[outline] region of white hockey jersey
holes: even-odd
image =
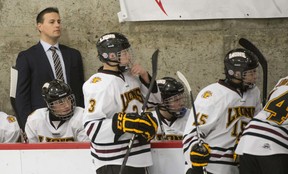
[[[112,129],[112,118],[115,113],[124,112],[128,113],[135,112],[141,113],[141,109],[143,104],[144,98],[148,90],[148,84],[144,85],[138,77],[132,75],[128,72],[121,73],[100,69],[99,72],[93,75],[84,83],[83,87],[84,99],[85,103],[84,122],[85,128],[91,141],[91,152],[96,169],[97,169],[105,165],[121,165],[126,152],[129,141],[132,136],[130,133],[125,133],[118,138],[115,135]],[[150,143],[142,144],[136,139],[134,142],[129,158],[126,165],[129,166],[140,167],[144,167],[152,165],[152,158],[150,150]],[[148,104],[150,103],[158,104],[161,100],[160,92],[156,85],[155,85],[150,96]]]
[[[250,121],[245,130],[240,140],[235,153],[242,155],[244,153],[253,155],[262,156],[278,154],[288,154],[288,75],[287,77],[280,79],[270,94],[269,100],[261,111],[254,119]]]
[[[217,83],[211,84],[200,91],[195,101],[195,106],[200,133],[203,140],[210,145],[211,151],[211,157],[206,170],[214,174],[238,174],[237,164],[233,161],[234,146],[236,142],[236,138],[243,130],[245,125],[261,110],[262,106],[260,99],[260,90],[256,87],[247,91],[242,96],[236,91],[229,87],[221,80]],[[191,113],[184,132],[183,147],[185,159],[187,162],[187,168],[191,167],[190,155],[191,147],[198,142],[193,112],[189,112]]]
[[[182,140],[184,131],[188,118],[190,114],[190,109],[187,109],[187,110],[184,116],[180,118],[178,118],[172,121],[169,121],[163,118],[159,118],[156,111],[153,111],[152,114],[157,118],[158,124],[158,128],[155,140],[162,140],[163,136],[163,132],[161,131],[164,131],[166,138],[165,140]],[[161,125],[162,123],[162,127],[161,129]],[[162,120],[159,120],[160,119]]]
[[[0,112],[0,143],[14,143],[18,141],[20,136],[20,132],[21,132],[17,121],[16,118],[16,117],[9,115],[3,112]]]
[[[29,143],[46,142],[80,142],[89,141],[89,139],[85,132],[84,127],[82,123],[83,117],[83,108],[79,107],[75,107],[74,114],[69,120],[63,121],[51,121],[49,117],[49,110],[46,108],[41,108],[36,110],[31,114],[29,115],[26,123],[25,130]]]

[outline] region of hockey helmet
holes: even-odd
[[[238,48],[232,50],[227,53],[224,59],[224,64],[225,68],[224,69],[226,77],[229,80],[236,79],[242,82],[241,85],[243,85],[245,89],[246,87],[251,88],[255,85],[254,83],[256,82],[246,82],[245,79],[246,75],[247,77],[247,72],[253,72],[257,68],[259,64],[257,56],[252,52],[246,49],[242,48]]]
[[[121,51],[127,49],[131,46],[127,38],[122,34],[114,32],[110,33],[108,33],[101,36],[98,41],[96,45],[98,53],[98,57],[100,60],[100,61],[105,63],[110,62],[120,63],[120,55]],[[115,56],[110,56],[113,55]]]
[[[186,106],[185,108],[186,102],[186,97],[184,94],[185,90],[183,85],[175,79],[171,77],[165,77],[157,81],[157,84],[160,90],[162,99],[163,101],[159,108],[162,110],[165,110],[175,117],[179,118],[184,116],[186,112]]]
[[[74,109],[76,105],[75,98],[74,94],[72,94],[72,91],[69,85],[63,82],[62,80],[55,79],[50,82],[45,83],[42,88],[42,95],[44,99],[51,114],[52,114],[62,120],[66,120],[70,119],[73,115],[74,113]]]

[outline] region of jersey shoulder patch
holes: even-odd
[[[201,97],[205,99],[206,99],[212,96],[212,92],[209,90],[207,91],[206,91],[203,93]]]
[[[99,77],[94,77],[93,79],[92,77],[91,83],[96,83],[101,81],[101,78]]]
[[[14,116],[8,115],[10,116],[6,116],[8,117],[6,118],[9,123],[11,123],[16,122],[16,118]]]

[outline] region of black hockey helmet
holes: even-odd
[[[171,77],[163,77],[163,78],[157,81],[158,86],[161,92],[162,99],[164,100],[171,97],[175,95],[184,93],[184,86],[179,82],[175,79]]]
[[[249,70],[255,69],[259,66],[258,57],[252,52],[246,49],[242,48],[237,48],[232,50],[227,53],[224,59],[224,72],[225,70],[226,79],[230,80],[235,79],[240,80],[243,84],[243,81],[245,77],[245,72],[247,72]],[[252,84],[248,84],[249,86]]]
[[[111,32],[113,33],[108,33],[101,36],[98,41],[96,45],[96,46],[98,53],[98,57],[100,60],[100,61],[105,63],[109,62],[113,62],[120,63],[119,57],[118,57],[120,52],[123,50],[127,49],[131,46],[127,38],[122,34],[115,32]],[[108,56],[112,53],[114,53],[115,56],[117,56],[115,60],[110,60],[112,59]]]
[[[61,119],[62,120],[66,120],[73,116],[75,106],[76,106],[75,98],[69,85],[63,82],[62,80],[55,79],[51,81],[44,84],[42,88],[42,95],[47,104],[47,106],[50,112],[55,116]]]
[[[157,81],[157,84],[160,90],[163,102],[160,106],[160,109],[168,111],[170,114],[176,117],[183,117],[185,114],[186,110],[185,106],[186,102],[184,94],[185,90],[183,85],[175,79],[171,77],[165,77]],[[176,105],[172,103],[179,101],[177,102],[181,101],[180,105]]]

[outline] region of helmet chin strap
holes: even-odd
[[[171,118],[175,117],[174,114],[169,111],[166,107],[161,106],[157,107],[159,108],[159,111],[163,111],[168,113],[169,115],[170,113]],[[161,112],[160,112],[162,116],[163,117],[168,120],[166,117],[165,118]]]
[[[159,110],[161,110],[169,113],[170,114],[172,119],[175,118],[179,118],[185,115],[186,111],[188,111],[184,108],[183,107],[180,111],[176,112],[171,112],[170,110],[165,107],[161,106],[159,106]]]
[[[68,120],[73,116],[74,112],[73,108],[70,110],[72,111],[62,116],[58,115],[60,116],[58,116],[53,112],[50,111],[50,117],[51,115],[53,119],[54,118],[56,122],[56,120],[60,121],[64,121]]]
[[[116,67],[120,65],[119,64],[121,62],[117,61],[110,61],[112,60],[104,62],[106,63],[110,66],[112,67]],[[111,62],[114,63],[118,63],[118,64],[112,65]]]
[[[111,61],[106,61],[105,63],[112,67],[118,67],[118,68],[120,72],[124,72],[128,70],[129,68],[129,67],[124,65],[120,65],[120,62],[118,61],[113,61],[109,60]],[[111,62],[114,63],[118,63],[113,65],[112,65]]]

